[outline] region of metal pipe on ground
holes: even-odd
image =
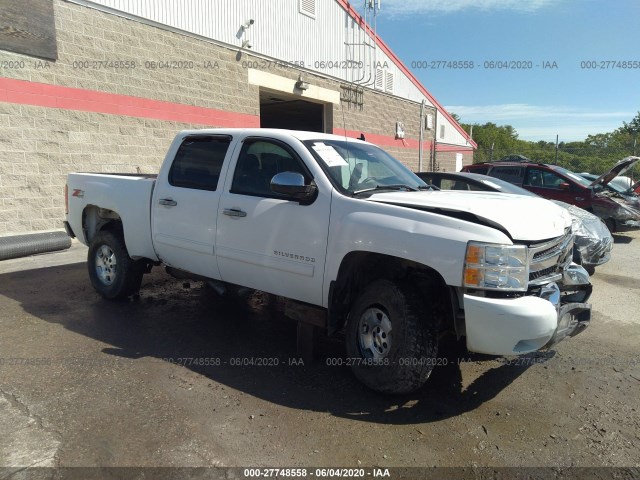
[[[71,238],[64,232],[46,232],[44,233],[39,233],[0,237],[0,261],[14,258],[18,258],[38,254],[70,249],[71,245]]]

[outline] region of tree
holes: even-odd
[[[640,110],[637,114],[629,123],[623,121],[623,127],[621,127],[614,133],[630,134],[628,135],[637,136],[640,132]]]
[[[488,122],[483,125],[477,124],[473,124],[473,139],[478,145],[478,149],[474,157],[478,161],[488,161],[491,155],[491,149],[493,145],[494,151],[517,153],[519,142],[517,133],[513,127],[509,125],[505,126],[498,126],[494,123]],[[466,131],[470,131],[471,125],[465,124],[461,124]],[[494,155],[493,159],[497,159]]]
[[[557,160],[557,164],[577,172],[588,172],[596,174],[603,173],[614,165],[619,160],[638,151],[640,147],[638,140],[640,133],[640,112],[629,122],[623,122],[623,126],[612,132],[601,133],[588,136],[584,141],[560,142]],[[511,154],[519,154],[529,158],[534,161],[553,164],[556,160],[555,142],[539,141],[535,142],[520,140],[517,132],[511,125],[503,125],[499,126],[491,122],[483,124],[473,124],[473,138],[478,147],[474,155],[474,162],[483,162],[491,159],[496,160]],[[459,123],[466,131],[470,132],[472,124]],[[458,115],[454,115],[455,119],[459,121]],[[633,171],[629,175],[634,176]],[[639,165],[636,170],[640,170]]]

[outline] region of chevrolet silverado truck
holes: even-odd
[[[438,359],[438,341],[448,331],[466,339],[467,350],[492,355],[519,355],[539,350],[584,330],[590,319],[591,282],[584,268],[572,263],[572,223],[567,211],[543,199],[483,192],[435,191],[385,151],[366,141],[319,133],[262,129],[212,129],[183,131],[174,139],[158,175],[72,173],[67,179],[67,233],[88,246],[88,273],[93,287],[106,299],[122,298],[139,291],[143,275],[154,266],[164,264],[170,273],[235,287],[242,286],[287,298],[297,320],[324,328],[329,335],[344,330],[347,356],[357,379],[379,392],[402,393],[418,389],[425,383]]]

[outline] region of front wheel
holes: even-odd
[[[135,293],[139,290],[144,272],[144,261],[136,261],[130,258],[122,237],[110,231],[103,231],[96,234],[91,242],[88,253],[88,271],[91,282],[95,290],[107,299],[117,299],[126,297]]]
[[[614,234],[617,230],[617,225],[615,219],[611,218],[607,218],[606,220],[605,218],[605,223],[610,233]]]
[[[388,280],[377,280],[365,288],[352,305],[347,322],[346,341],[346,350],[355,376],[368,387],[379,392],[397,394],[409,393],[422,387],[431,373],[437,361],[437,324],[426,302],[422,301],[414,287],[410,285],[399,285]]]

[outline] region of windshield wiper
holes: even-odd
[[[373,188],[369,188],[353,192],[353,196],[365,193],[377,191],[391,190],[392,191],[399,191],[403,190],[408,191],[418,191],[418,189],[404,184],[394,184],[390,185],[377,185]]]
[[[426,184],[428,185],[418,187],[418,190],[423,191],[428,190],[432,190],[436,191],[441,189],[432,184]]]

